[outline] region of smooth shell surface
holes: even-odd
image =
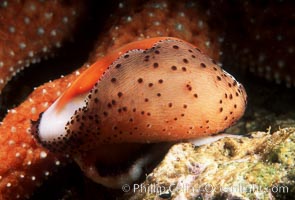
[[[194,138],[219,132],[230,126],[243,115],[246,104],[246,94],[244,88],[230,75],[221,69],[216,63],[193,46],[181,40],[170,38],[156,42],[151,49],[134,49],[123,54],[109,66],[98,81],[87,95],[76,97],[79,107],[64,125],[64,131],[59,133],[58,137],[47,136],[44,131],[39,139],[44,146],[54,151],[73,153],[96,148],[101,144],[112,143],[142,143],[172,141]],[[45,112],[46,116],[41,117],[40,126],[44,120],[56,120],[59,114],[49,109],[49,113]],[[47,116],[53,116],[53,112],[57,117],[51,119]],[[80,101],[85,96],[85,101]]]

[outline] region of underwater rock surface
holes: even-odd
[[[197,147],[190,143],[182,143],[174,145],[163,160],[153,172],[147,176],[145,181],[141,184],[133,186],[127,194],[122,199],[184,199],[289,199],[295,195],[294,169],[295,161],[295,128],[285,128],[273,133],[267,132],[254,132],[247,137],[239,138],[225,138],[211,144],[201,146]]]

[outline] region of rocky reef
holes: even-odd
[[[146,180],[141,184],[135,184],[129,188],[126,186],[122,188],[123,190],[130,189],[123,199],[210,199],[288,199],[294,195],[294,168],[295,128],[286,128],[273,133],[267,132],[256,132],[241,138],[225,138],[214,143],[197,147],[190,143],[181,143],[173,146],[168,153],[165,158],[151,174],[147,175]]]

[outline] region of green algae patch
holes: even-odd
[[[257,164],[250,168],[245,177],[250,184],[255,184],[260,186],[264,188],[267,187],[271,186],[271,185],[280,181],[285,174],[284,170],[283,172],[280,165],[267,164],[259,162]]]
[[[295,164],[295,134],[289,134],[291,135],[282,142],[273,147],[273,148],[269,154],[267,156],[268,159],[273,162],[277,162],[287,166],[290,167],[294,166]]]

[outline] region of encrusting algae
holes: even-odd
[[[135,185],[131,192],[126,194],[123,199],[227,199],[288,199],[294,195],[294,186],[295,128],[287,128],[278,131],[272,134],[268,132],[258,132],[252,133],[249,137],[233,138],[224,138],[214,143],[197,147],[190,143],[182,143],[173,146],[168,153],[165,158],[153,172],[147,176],[145,182],[140,185]]]

